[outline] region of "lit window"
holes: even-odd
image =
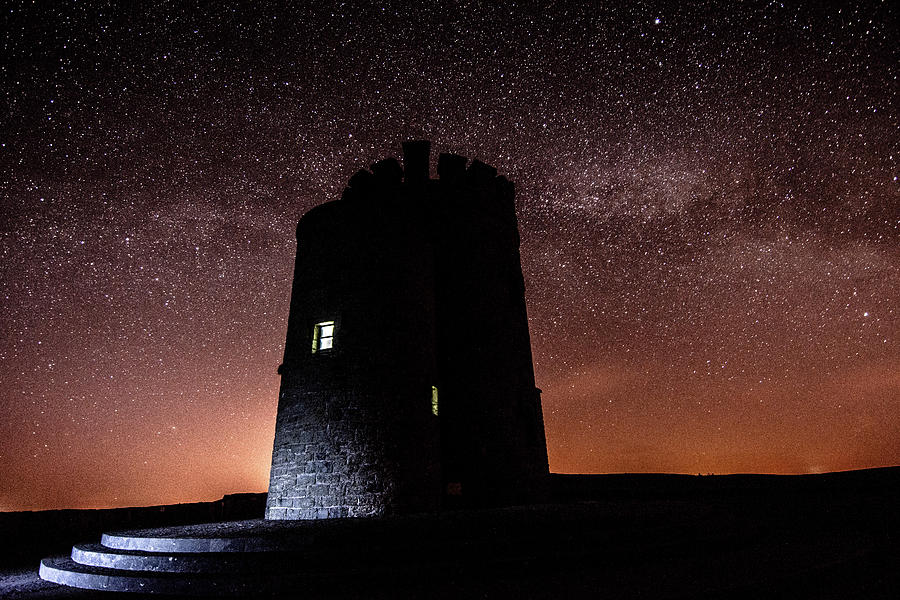
[[[312,353],[333,349],[334,333],[335,326],[333,321],[326,321],[315,324],[312,342]]]
[[[438,416],[439,412],[438,403],[438,390],[436,386],[432,386],[431,403],[431,411],[434,416]]]

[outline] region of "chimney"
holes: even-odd
[[[404,167],[405,182],[409,184],[418,185],[423,185],[429,178],[430,156],[430,141],[425,140],[403,141]]]

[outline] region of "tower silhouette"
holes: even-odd
[[[535,385],[525,303],[513,185],[487,164],[451,154],[440,154],[436,179],[429,178],[430,142],[418,141],[403,143],[405,169],[390,157],[354,174],[340,200],[327,202],[304,214],[297,226],[298,246],[283,363],[266,519],[298,519],[366,516],[506,504],[532,500],[541,494],[549,470],[539,392]]]

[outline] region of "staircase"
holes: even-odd
[[[81,544],[74,546],[69,558],[49,558],[41,561],[39,573],[42,579],[67,586],[94,590],[192,596],[251,596],[267,590],[273,574],[284,571],[290,561],[300,559],[307,544],[303,535],[277,536],[265,535],[264,522],[237,522],[227,535],[217,536],[200,526],[117,534],[103,534],[100,544]],[[191,536],[195,532],[203,533],[205,537]]]
[[[440,517],[424,515],[383,519],[333,519],[314,521],[276,521],[256,520],[162,528],[102,535],[101,542],[74,545],[70,557],[42,559],[39,572],[43,580],[71,587],[101,591],[188,596],[241,597],[278,596],[293,597],[297,590],[324,597],[371,597],[374,589],[386,590],[384,597],[393,597],[396,586],[403,586],[413,594],[467,565],[470,572],[533,555],[534,531],[515,520],[498,531],[497,512],[476,512]]]

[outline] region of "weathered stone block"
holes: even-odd
[[[292,504],[293,508],[309,508],[313,506],[313,498],[309,497],[301,497],[297,498],[294,498]]]
[[[315,481],[309,483],[328,484],[335,484],[340,483],[343,478],[342,473],[318,473],[314,476]]]
[[[319,497],[328,495],[330,491],[330,487],[327,485],[311,485],[308,489],[309,494],[313,497]]]
[[[349,511],[348,507],[330,507],[326,509],[327,511],[327,518],[337,518],[346,517],[349,515]]]
[[[333,462],[329,461],[314,461],[314,472],[319,473],[329,473],[333,472]]]

